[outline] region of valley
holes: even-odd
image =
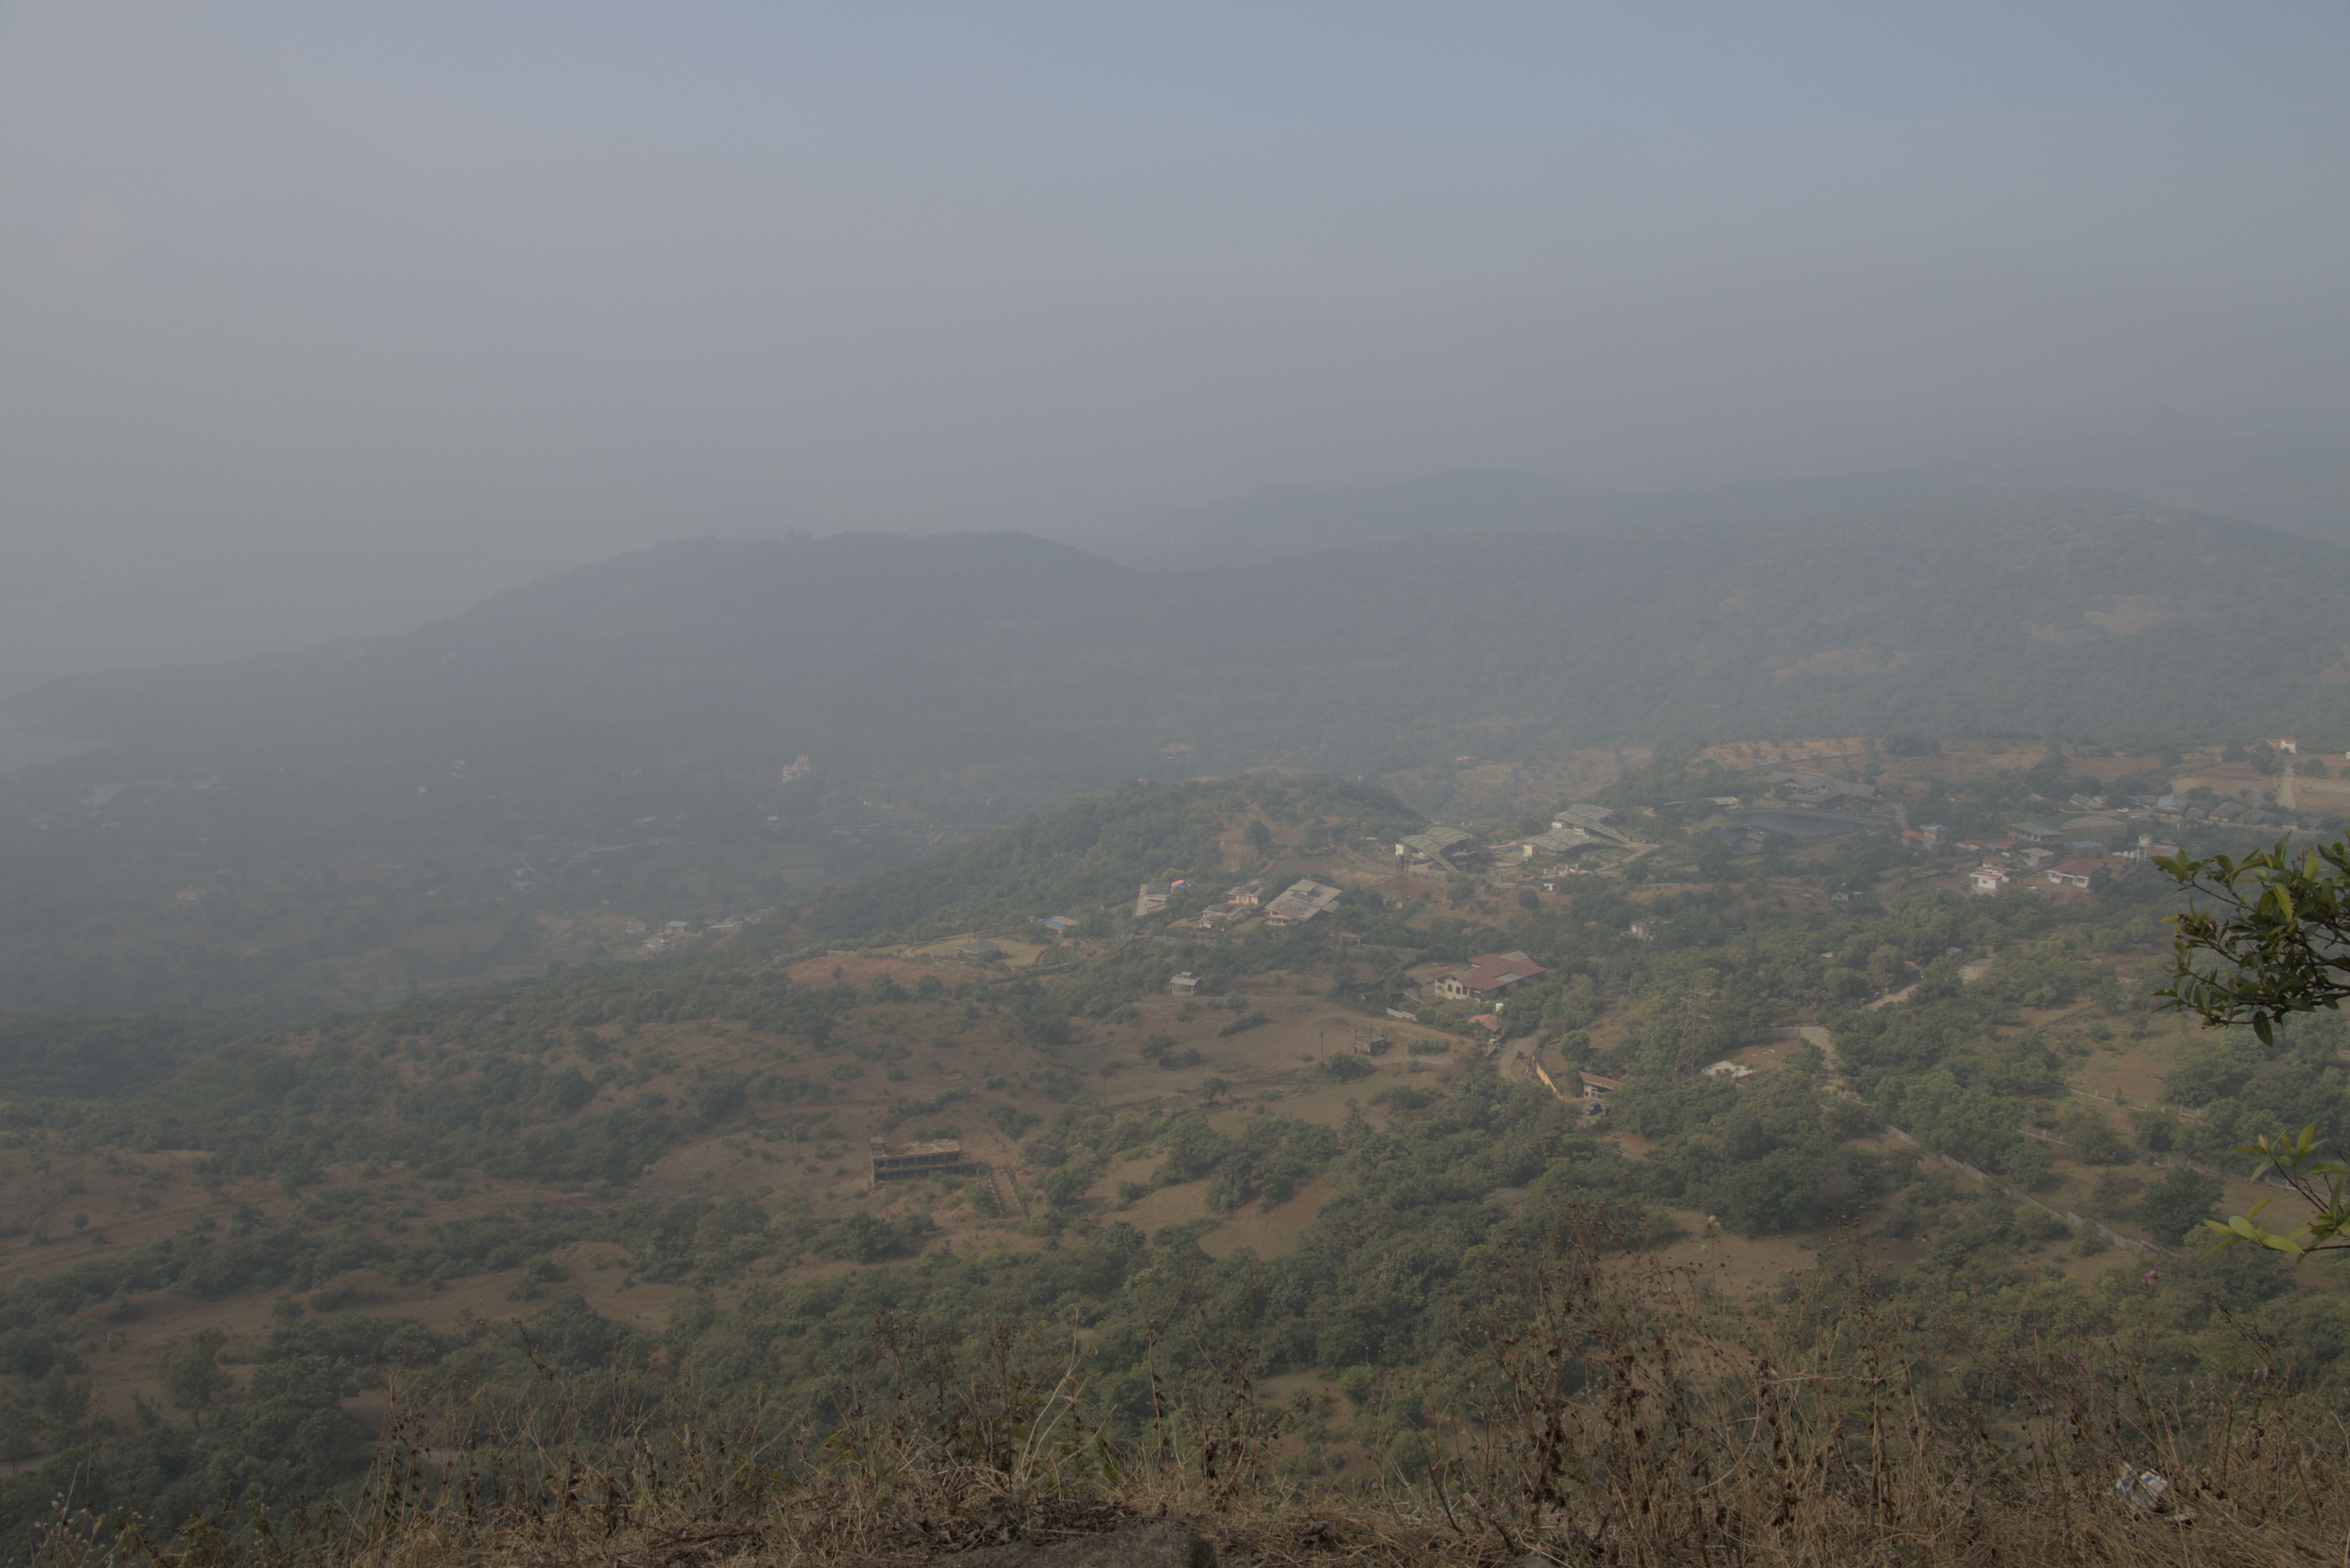
[[[1768,1303],[1853,1251],[1986,1349],[2023,1312],[2111,1313],[2152,1265],[2184,1367],[2229,1365],[2229,1332],[2199,1303],[2251,1288],[2263,1332],[2329,1376],[2321,1334],[2345,1312],[2333,1269],[2262,1274],[2256,1258],[2211,1263],[2178,1243],[2189,1221],[2259,1201],[2226,1151],[2264,1104],[2250,1058],[2147,1008],[2167,961],[2154,877],[1973,892],[1962,826],[2141,780],[2159,758],[2072,755],[2007,744],[1820,742],[1650,758],[1608,781],[1572,819],[1614,826],[1557,865],[1519,854],[1536,820],[1454,836],[1440,860],[1398,849],[1426,825],[1391,796],[1306,775],[1125,787],[663,952],[557,962],[540,974],[290,1026],[223,1015],[117,1083],[90,1069],[126,1023],[19,1020],[0,1044],[19,1092],[0,1137],[7,1382],[0,1383],[0,1459],[28,1487],[63,1465],[163,1443],[179,1482],[109,1481],[164,1508],[243,1453],[291,1486],[348,1474],[390,1386],[511,1376],[562,1344],[671,1369],[723,1365],[745,1333],[783,1346],[781,1397],[806,1410],[858,1355],[847,1326],[877,1303],[962,1315],[1041,1292],[1115,1340],[1134,1307],[1116,1281],[1176,1271],[1205,1291],[1273,1290],[1264,1374],[1328,1413],[1281,1439],[1280,1463],[1299,1476],[1419,1461],[1361,1410],[1377,1367],[1419,1358],[1482,1249],[1574,1203],[1617,1205],[1664,1265],[1694,1269],[1723,1300]],[[1839,834],[1748,844],[1715,798],[1762,804],[1856,763],[1875,781]],[[1408,1298],[1365,1297],[1341,1257],[1368,1249],[1427,1282]],[[271,1449],[273,1424],[333,1419],[341,1437],[308,1459]],[[1282,926],[1271,896],[1291,884],[1336,889],[1327,911]],[[878,1181],[882,1153],[941,1149],[941,1174]],[[2314,1025],[2294,1059],[2331,1064],[2347,1041]],[[1958,821],[1936,847],[1899,826],[1927,809]],[[1131,888],[1157,882],[1164,908],[1138,917]]]

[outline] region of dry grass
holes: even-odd
[[[2183,1403],[2155,1392],[2126,1346],[2041,1346],[1986,1354],[1925,1332],[1878,1302],[1863,1270],[1817,1274],[1809,1295],[1766,1320],[1724,1318],[1704,1308],[1701,1274],[1651,1259],[1604,1265],[1587,1241],[1524,1265],[1514,1287],[1480,1306],[1471,1332],[1500,1383],[1479,1424],[1461,1423],[1436,1478],[1451,1525],[1557,1563],[1690,1563],[2117,1564],[2165,1560],[2208,1564],[2295,1563],[2338,1553],[2350,1516],[2343,1422],[2323,1400],[2276,1394],[2261,1384],[2198,1388]],[[2162,1478],[2160,1496],[2140,1503],[2116,1495],[2116,1481],[2149,1469]]]
[[[825,1430],[766,1434],[755,1394],[611,1374],[514,1390],[399,1390],[376,1472],[359,1505],[327,1517],[261,1521],[226,1510],[176,1534],[59,1511],[37,1560],[47,1568],[172,1563],[349,1568],[682,1568],[682,1564],[921,1564],[993,1542],[1094,1532],[1141,1519],[1179,1519],[1211,1536],[1230,1563],[1698,1564],[2092,1567],[2169,1562],[2233,1568],[2335,1560],[2350,1521],[2349,1432],[2326,1401],[2255,1379],[2160,1394],[2127,1345],[1970,1348],[1881,1300],[1856,1254],[1768,1314],[1717,1304],[1702,1273],[1651,1254],[1626,1253],[1590,1216],[1571,1216],[1550,1251],[1513,1259],[1487,1295],[1463,1307],[1457,1380],[1419,1438],[1432,1465],[1306,1490],[1273,1479],[1281,1417],[1257,1386],[1248,1344],[1218,1334],[1180,1294],[1149,1333],[1147,1421],[1117,1438],[1098,1408],[1083,1334],[1002,1325],[962,1346],[913,1321],[881,1318],[865,1375],[842,1388]],[[2158,1494],[2120,1495],[2117,1480],[2159,1474]]]

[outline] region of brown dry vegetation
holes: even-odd
[[[992,1098],[1045,1116],[1061,1108],[1043,1092],[1035,1051],[999,1021],[963,1025],[947,1004],[910,1001],[867,1006],[841,1029],[842,1040],[902,1040],[914,1045],[901,1085],[869,1066],[825,1107],[838,1137],[819,1143],[765,1142],[760,1133],[781,1116],[770,1106],[673,1148],[641,1171],[632,1194],[805,1200],[818,1222],[861,1211],[886,1217],[920,1209],[936,1227],[931,1248],[1030,1251],[1044,1244],[1010,1217],[982,1212],[970,1191],[928,1183],[873,1189],[864,1147],[897,1098],[995,1081]],[[1461,1044],[1434,1029],[1391,1023],[1392,1048],[1370,1079],[1340,1085],[1314,1074],[1325,1055],[1348,1050],[1362,1016],[1300,992],[1300,978],[1274,973],[1254,977],[1244,990],[1269,1023],[1222,1039],[1225,1008],[1148,1001],[1134,1023],[1097,1025],[1085,1057],[1096,1064],[1095,1110],[1197,1108],[1211,1077],[1228,1084],[1214,1121],[1228,1129],[1269,1102],[1288,1116],[1336,1124],[1388,1081],[1442,1082],[1453,1056],[1409,1057],[1409,1041]],[[62,1136],[35,1132],[0,1157],[0,1181],[21,1222],[0,1230],[0,1278],[46,1274],[189,1231],[219,1234],[243,1213],[265,1222],[286,1219],[296,1205],[274,1181],[201,1182],[195,1155],[77,1147]],[[136,1399],[160,1405],[162,1355],[205,1326],[226,1330],[233,1377],[272,1323],[265,1296],[208,1302],[159,1290],[87,1310],[75,1326],[99,1407],[123,1411]],[[788,1044],[736,1025],[654,1024],[626,1039],[607,1028],[608,1060],[643,1074],[607,1092],[622,1102],[688,1096],[702,1075],[803,1063]],[[381,1170],[335,1165],[321,1171],[322,1186],[380,1198],[417,1230],[494,1213],[626,1199],[468,1173],[430,1181],[396,1161]],[[366,1271],[336,1280],[340,1311],[407,1317],[441,1332],[513,1316],[520,1270],[508,1268],[441,1285],[400,1284]],[[1274,1214],[1212,1215],[1196,1181],[1156,1192],[1117,1216],[1149,1228],[1203,1221],[1202,1245],[1220,1255],[1244,1244],[1266,1257],[1284,1248],[1320,1206],[1304,1192]],[[636,1328],[653,1330],[666,1321],[682,1288],[639,1280],[621,1248],[588,1242],[554,1257],[593,1311]],[[794,966],[793,978],[819,986],[839,978],[860,987],[884,972],[910,986],[926,973],[963,979],[965,967],[860,958],[819,958]],[[986,1124],[965,1115],[960,1134],[977,1159],[999,1168],[1015,1196],[1034,1192],[1017,1145]],[[1164,1071],[1143,1064],[1138,1047],[1154,1031],[1203,1054],[1199,1064]],[[823,1277],[849,1264],[806,1257],[771,1278],[771,1284]],[[551,1064],[582,1064],[574,1046],[549,1053]],[[955,1042],[942,1050],[921,1042],[944,1033]]]
[[[983,1405],[1015,1397],[1003,1376],[933,1400],[924,1417],[875,1415],[827,1454],[748,1449],[702,1422],[689,1386],[627,1416],[645,1390],[546,1389],[541,1404],[456,1411],[394,1392],[386,1428],[408,1468],[321,1563],[917,1562],[1007,1531],[1044,1533],[1163,1513],[1200,1520],[1237,1560],[1499,1561],[1530,1549],[1554,1560],[1983,1563],[2025,1554],[2087,1564],[2158,1554],[2219,1562],[2292,1561],[2332,1530],[2339,1479],[2314,1435],[2329,1413],[2261,1405],[2257,1386],[2193,1442],[2161,1411],[2132,1406],[2126,1346],[2096,1364],[1966,1369],[1887,1324],[1864,1366],[1791,1337],[1804,1320],[1780,1311],[1784,1286],[1830,1292],[1820,1234],[1728,1238],[1683,1210],[1684,1235],[1638,1270],[1608,1269],[1613,1294],[1575,1296],[1544,1332],[1607,1375],[1562,1403],[1520,1381],[1510,1404],[1434,1415],[1452,1455],[1436,1473],[1450,1493],[1363,1474],[1374,1449],[1340,1440],[1315,1448],[1349,1464],[1341,1490],[1276,1480],[1303,1445],[1203,1390],[1152,1453],[1118,1449],[1116,1469],[971,1449]],[[820,1144],[763,1142],[777,1120],[811,1118],[765,1106],[673,1148],[639,1174],[636,1192],[803,1201],[815,1220],[921,1211],[932,1221],[931,1250],[1032,1251],[1046,1241],[951,1182],[870,1189],[863,1152],[899,1101],[989,1083],[989,1100],[1034,1115],[1203,1107],[1228,1132],[1269,1104],[1284,1116],[1336,1125],[1385,1086],[1446,1084],[1468,1048],[1436,1030],[1398,1023],[1370,1079],[1337,1085],[1314,1071],[1364,1019],[1315,995],[1325,977],[1266,972],[1231,988],[1267,1022],[1223,1038],[1224,1006],[1141,999],[1129,1020],[1089,1022],[1062,1084],[1009,1022],[941,1000],[873,1001],[840,1023],[842,1043],[910,1048],[838,1082]],[[1,1158],[39,1223],[0,1239],[0,1273],[36,1272],[227,1220],[241,1205],[271,1219],[292,1207],[277,1188],[252,1181],[203,1189],[182,1156],[77,1149],[47,1135]],[[84,1314],[97,1404],[157,1400],[160,1355],[202,1326],[226,1328],[232,1372],[269,1325],[260,1297],[209,1304],[159,1293]],[[1110,1165],[1092,1185],[1105,1216],[1149,1231],[1190,1225],[1208,1255],[1275,1257],[1293,1248],[1330,1195],[1317,1179],[1272,1207],[1211,1213],[1201,1179],[1119,1202],[1119,1185],[1149,1177],[1154,1157]],[[685,1099],[706,1075],[782,1063],[849,1070],[740,1025],[693,1023],[591,1032],[632,1075],[614,1097]],[[1008,956],[984,968],[953,961],[954,940],[905,952],[807,958],[785,971],[806,986],[956,983],[1051,963],[1081,944],[1020,943],[993,934]],[[328,1168],[326,1182],[396,1198],[421,1225],[524,1206],[612,1200],[470,1175],[432,1185],[400,1168]],[[515,1316],[515,1270],[432,1288],[354,1274],[348,1307],[448,1329]],[[644,1329],[667,1320],[685,1289],[640,1281],[619,1247],[589,1241],[554,1257],[595,1313]],[[2107,1423],[2030,1433],[1970,1428],[1952,1389],[1972,1376],[2038,1379]],[[2126,1041],[2081,1039],[2068,1078],[2137,1106],[2154,1101],[2182,1035],[2167,1028]],[[1249,850],[1234,825],[1222,837],[1225,867],[1444,898],[1444,878],[1411,876],[1347,848],[1316,859]],[[2043,752],[1991,745],[1885,763],[1887,783],[2029,768]],[[2082,1212],[2100,1175],[2151,1180],[2158,1166],[2090,1167],[2061,1148],[2040,1201]],[[2109,1495],[2121,1459],[2168,1468],[2185,1509],[2142,1514]],[[1014,1141],[958,1111],[959,1134],[1019,1199],[1034,1197]],[[1858,1235],[1854,1251],[1894,1268],[1917,1261],[1935,1235]],[[1782,745],[1769,760],[1825,768],[1869,753],[1865,741]],[[1820,889],[1754,879],[1735,896],[1744,910],[1816,904]],[[507,1501],[470,1515],[452,1499],[470,1453]],[[2036,1271],[2087,1282],[2112,1264],[2043,1243]],[[2094,1010],[2085,1003],[2025,1012],[2009,1030],[2062,1036]],[[854,1265],[805,1255],[781,1263],[758,1288],[830,1276]],[[1140,1058],[1143,1039],[1161,1032],[1204,1060],[1165,1071]],[[1356,1417],[1322,1375],[1299,1373],[1274,1393],[1322,1399]],[[1621,1009],[1586,1031],[1603,1051],[1638,1032]],[[1776,1072],[1796,1046],[1773,1041],[1735,1058]],[[1658,1452],[1625,1453],[1623,1422],[1648,1419]],[[1499,929],[1530,917],[1504,895],[1478,914]],[[2149,759],[2081,759],[2077,772],[2136,772]],[[2268,1194],[2230,1179],[2224,1202],[2234,1212]],[[2082,1096],[2075,1099],[2126,1133],[2122,1107]],[[1836,853],[1825,840],[1793,851],[1798,868]],[[1062,1433],[1084,1428],[1082,1393],[1068,1397]],[[1409,1040],[1444,1043],[1447,1054],[1410,1058]],[[1738,766],[1758,762],[1749,746],[1715,748]],[[1648,1141],[1622,1132],[1611,1140],[1637,1159]],[[1682,886],[1661,883],[1632,894],[1648,903]],[[1846,1397],[1874,1398],[1863,1428]],[[745,1286],[711,1293],[723,1311]],[[551,1066],[584,1060],[557,1045]],[[2132,971],[2147,953],[2106,959]]]
[[[1354,1421],[1422,1428],[1440,1456],[1417,1484],[1377,1469],[1338,1483],[1284,1480],[1284,1430],[1329,1418],[1308,1387],[1257,1382],[1245,1342],[1221,1343],[1178,1320],[1155,1324],[1150,1366],[1154,1416],[1142,1434],[1115,1440],[1094,1408],[1083,1334],[1003,1324],[968,1346],[886,1313],[875,1326],[875,1371],[841,1393],[837,1432],[766,1440],[719,1414],[690,1383],[663,1387],[614,1373],[462,1398],[397,1389],[377,1472],[355,1509],[255,1533],[230,1510],[169,1546],[139,1521],[90,1519],[61,1499],[37,1556],[44,1568],[149,1563],[369,1568],[927,1563],[993,1541],[1059,1539],[1159,1519],[1200,1529],[1232,1564],[1862,1564],[1957,1568],[2019,1562],[2084,1568],[2168,1561],[2248,1567],[2330,1559],[2350,1518],[2340,1414],[2248,1381],[2165,1398],[2138,1376],[2146,1347],[2126,1338],[2001,1354],[1933,1336],[1867,1289],[1867,1260],[1846,1247],[1794,1289],[1767,1290],[1774,1262],[1707,1239],[1696,1257],[1627,1252],[1593,1220],[1575,1220],[1553,1251],[1518,1255],[1459,1316],[1459,1347],[1474,1370],[1471,1397],[1427,1408],[1398,1388],[1357,1394],[1334,1412]],[[2032,1414],[1987,1421],[1978,1398],[1997,1388]]]

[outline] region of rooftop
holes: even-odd
[[[1300,879],[1264,907],[1266,918],[1275,920],[1296,920],[1310,919],[1337,901],[1343,889],[1309,879]]]

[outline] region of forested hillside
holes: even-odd
[[[1248,1425],[1252,1473],[1294,1487],[1429,1486],[1455,1421],[1490,1392],[1462,1335],[1545,1250],[1592,1243],[1702,1274],[1707,1344],[1773,1324],[1793,1303],[1883,1315],[1871,1355],[1896,1357],[1917,1419],[2007,1441],[2035,1416],[2034,1345],[2109,1343],[2098,1366],[2148,1411],[2252,1376],[2277,1398],[2338,1395],[2345,1315],[2334,1270],[2181,1246],[2199,1220],[2258,1190],[2216,1174],[2241,1139],[2290,1117],[2350,1137],[2339,1025],[2296,1026],[2278,1049],[2182,1030],[2150,1010],[2169,897],[2158,878],[2114,878],[2093,895],[1974,897],[1950,863],[1865,815],[1846,834],[1753,851],[1726,848],[1700,794],[1755,783],[1718,763],[1677,758],[1625,779],[1609,796],[1654,846],[1616,876],[1403,868],[1371,842],[1413,822],[1391,798],[1325,777],[1131,786],[1073,803],[816,903],[804,934],[775,921],[669,959],[587,965],[290,1027],[258,1019],[21,1018],[0,1033],[0,1454],[18,1549],[51,1494],[173,1521],[237,1489],[282,1524],[297,1496],[356,1498],[388,1383],[432,1409],[523,1412],[569,1373],[774,1441],[837,1432],[920,1323],[941,1366],[969,1366],[1024,1330],[1075,1335],[1105,1452],[1142,1452],[1168,1399],[1217,1399]],[[1888,789],[1991,819],[2097,784],[2057,755],[1964,791],[1881,774]],[[1234,879],[1303,876],[1343,889],[1331,917],[1302,925],[1191,923]],[[1498,1012],[1428,989],[1441,968],[1508,949],[1540,965]],[[970,1162],[916,1181],[868,1180],[868,1140],[956,1139]],[[1137,880],[1188,879],[1163,916],[1133,915]],[[1621,1085],[1603,1104],[1550,1089],[1535,1069]],[[1079,936],[1040,935],[1027,917],[1049,906],[1077,919]],[[2202,1442],[2199,1415],[2165,1441]]]

